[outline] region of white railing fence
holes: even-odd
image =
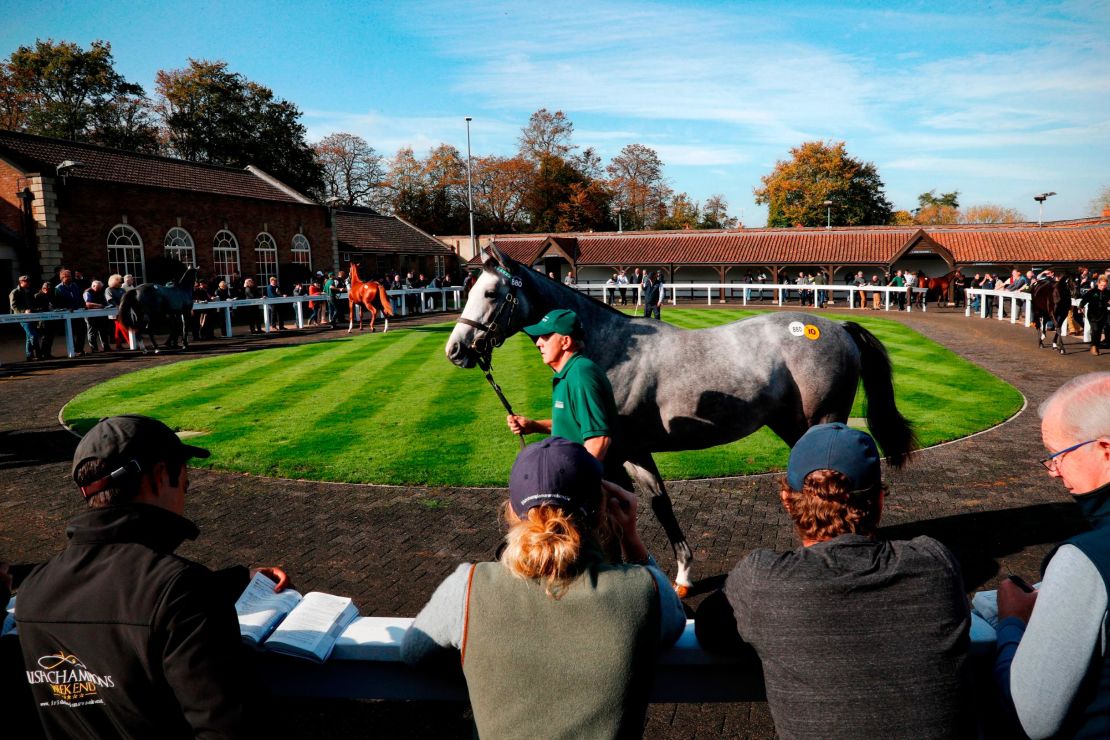
[[[1025,316],[1023,326],[1033,326],[1031,293],[995,289],[991,290],[968,288],[964,290],[967,295],[966,301],[965,316],[969,317],[976,313],[980,318],[987,318],[988,314],[994,314],[998,320],[1005,320],[1004,309],[1009,305],[1009,319],[1011,324],[1017,323],[1018,314],[1024,312]],[[1083,342],[1090,342],[1091,328],[1085,315],[1083,321]],[[1061,336],[1068,336],[1069,332],[1066,323],[1061,328]],[[1079,307],[1080,298],[1072,298],[1072,307]]]
[[[263,323],[266,332],[272,331],[276,306],[292,304],[297,328],[304,328],[306,319],[305,304],[309,302],[327,304],[329,297],[322,295],[303,295],[278,298],[240,299],[221,301],[194,302],[193,311],[223,311],[224,323],[224,338],[233,337],[232,315],[235,310],[261,306],[263,313]],[[440,311],[461,310],[462,289],[459,285],[447,288],[425,288],[388,291],[396,315],[404,316]],[[76,357],[73,322],[96,317],[106,317],[114,320],[118,310],[113,307],[103,309],[42,312],[38,313],[0,315],[0,325],[34,323],[45,321],[63,321],[67,358]],[[129,348],[137,351],[139,344],[135,332],[129,331]],[[343,304],[347,303],[347,293],[337,295],[336,300]],[[79,326],[78,331],[85,331],[85,326]]]
[[[918,287],[831,285],[743,283],[663,283],[663,301],[676,306],[680,292],[686,298],[694,299],[704,290],[707,305],[713,305],[715,291],[722,302],[722,292],[730,299],[741,301],[741,305],[746,305],[755,297],[760,300],[767,296],[779,306],[785,305],[792,293],[806,294],[803,303],[816,307],[839,294],[847,294],[848,308],[855,308],[860,298],[859,294],[864,294],[864,302],[875,293],[881,293],[884,310],[891,311],[891,303],[897,303],[899,294],[903,296],[904,311],[912,311],[914,301],[908,300],[911,294],[920,298],[920,310],[925,311],[924,295],[928,290]],[[619,286],[581,284],[573,286],[579,291],[587,294],[600,293],[602,301],[609,303],[618,299]],[[627,289],[636,291],[636,306],[642,305],[642,290],[640,285],[628,285]]]

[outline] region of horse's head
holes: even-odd
[[[533,308],[525,288],[531,277],[530,270],[503,254],[491,243],[490,248],[493,255],[483,266],[483,270],[471,289],[460,318],[449,339],[445,349],[448,358],[456,365],[466,368],[474,367],[479,357],[485,356],[528,323]]]

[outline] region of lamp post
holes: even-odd
[[[1038,225],[1043,227],[1043,207],[1045,200],[1049,197],[1056,195],[1056,192],[1047,192],[1035,195],[1033,199],[1039,203],[1039,210]]]
[[[470,123],[473,117],[467,116],[465,117],[467,133],[467,172],[468,194],[468,207],[470,238],[471,252],[471,257],[475,257],[478,253],[475,236],[473,207],[472,198],[471,152],[470,131]]]
[[[831,207],[833,203],[831,200],[825,200],[823,203],[827,210],[827,230],[831,230]]]

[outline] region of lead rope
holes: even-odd
[[[492,376],[492,358],[491,354],[478,354],[477,363],[484,372],[486,379],[509,415],[515,415],[510,403],[505,396],[502,390]],[[517,434],[521,450],[523,450],[526,445],[523,434]]]

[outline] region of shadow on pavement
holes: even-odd
[[[72,459],[77,440],[69,431],[60,428],[46,431],[8,431],[0,432],[0,470],[4,470],[53,463],[64,462]]]

